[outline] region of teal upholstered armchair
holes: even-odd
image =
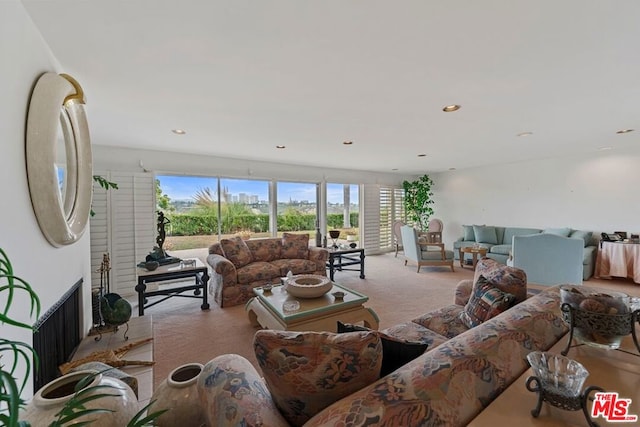
[[[454,257],[453,251],[444,249],[444,243],[438,242],[433,242],[428,239],[419,240],[418,231],[411,227],[406,225],[401,227],[401,235],[404,248],[405,264],[410,260],[418,264],[418,273],[421,266],[448,266],[454,271],[453,261]]]

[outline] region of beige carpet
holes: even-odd
[[[250,325],[243,305],[221,309],[212,301],[210,310],[201,311],[200,306],[201,300],[182,298],[172,298],[146,310],[144,314],[153,315],[154,341],[154,389],[177,366],[191,362],[205,363],[218,355],[229,353],[240,354],[257,366],[252,346],[253,336],[257,329]],[[357,272],[345,271],[336,273],[335,281],[368,296],[370,301],[365,305],[374,309],[379,316],[381,329],[410,320],[430,310],[452,303],[456,284],[463,279],[470,279],[474,275],[470,267],[460,268],[458,263],[453,273],[446,267],[422,267],[420,273],[416,273],[416,267],[410,264],[405,267],[402,259],[391,254],[366,257],[366,279],[360,279]],[[640,295],[640,287],[629,281],[617,280],[612,281],[592,279],[584,284],[589,286],[610,287],[636,295]]]

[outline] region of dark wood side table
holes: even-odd
[[[328,260],[326,265],[329,270],[330,280],[334,281],[334,274],[336,270],[341,271],[359,271],[361,280],[365,278],[364,269],[364,262],[365,256],[363,248],[336,249],[332,248],[328,248]],[[360,268],[344,268],[347,266],[353,266],[358,264]]]
[[[195,259],[195,264],[191,265],[182,263],[163,265],[152,271],[148,271],[143,268],[137,267],[137,284],[135,288],[138,294],[138,315],[143,317],[145,308],[151,307],[175,296],[181,297],[203,299],[201,310],[209,309],[207,286],[209,279],[207,266],[202,263],[199,259]],[[194,284],[184,285],[151,291],[147,291],[147,283],[167,281],[185,278],[194,278]],[[148,303],[147,298],[153,296],[165,296],[164,298]],[[183,295],[182,292],[193,290],[193,295]]]

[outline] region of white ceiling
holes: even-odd
[[[416,174],[588,152],[607,146],[622,150],[640,146],[640,1],[636,0],[439,0],[396,1],[386,0],[22,0],[25,7],[64,71],[75,77],[85,89],[93,144],[198,153],[227,157],[389,172]],[[443,113],[442,107],[449,104],[463,105],[457,113]],[[637,131],[619,136],[616,131],[628,127]],[[170,132],[177,127],[187,131],[181,137]],[[519,132],[534,132],[530,137],[517,137]]]

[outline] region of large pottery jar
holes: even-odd
[[[191,363],[180,366],[173,370],[165,380],[158,386],[154,392],[151,400],[155,401],[151,407],[149,412],[155,412],[160,410],[167,409],[155,422],[157,426],[180,426],[178,425],[198,427],[206,425],[206,420],[198,399],[197,383],[198,377],[202,371],[204,365],[197,363]]]
[[[79,371],[62,376],[44,386],[37,392],[21,414],[20,419],[29,422],[31,426],[47,426],[58,419],[56,415],[74,396],[76,384],[89,375],[95,375],[83,390],[98,386],[107,386],[88,391],[88,395],[105,394],[109,395],[84,403],[85,409],[102,409],[106,411],[88,414],[76,419],[74,423],[86,421],[93,427],[102,427],[125,426],[140,411],[139,403],[131,388],[118,379],[105,376],[95,371]]]
[[[222,425],[284,427],[290,425],[279,412],[264,381],[250,362],[242,356],[231,354],[226,354],[217,357],[206,363],[197,381],[198,385],[199,399],[206,416],[208,426],[218,426]]]

